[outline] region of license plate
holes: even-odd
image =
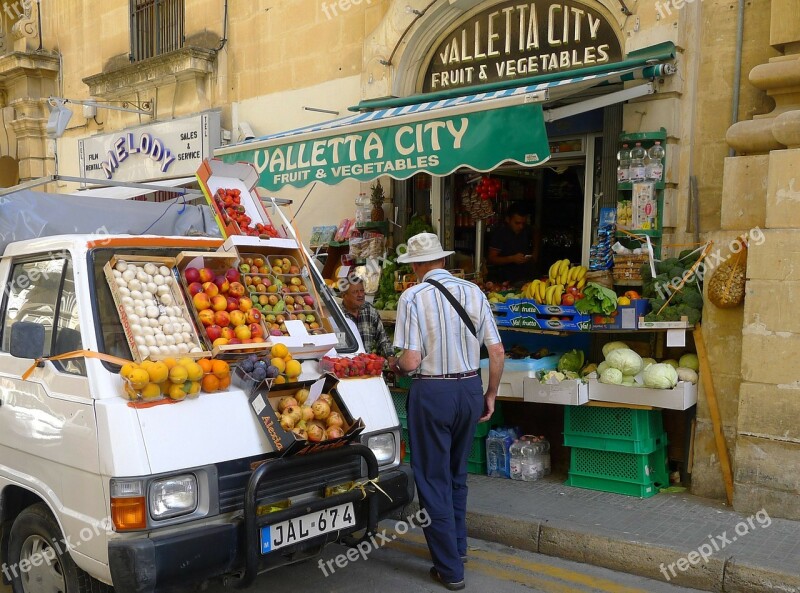
[[[353,526],[356,523],[353,502],[337,506],[261,528],[261,553],[265,554],[280,548],[300,542],[323,534]]]

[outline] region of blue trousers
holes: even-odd
[[[483,409],[483,393],[480,376],[463,379],[414,379],[410,390],[408,405],[408,428],[412,456],[411,461],[421,506],[429,515],[431,522],[424,532],[435,567],[445,582],[456,582],[464,579],[464,567],[460,557],[467,552],[466,516],[467,494],[467,463],[477,424]]]

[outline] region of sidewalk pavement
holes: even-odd
[[[800,522],[771,518],[765,511],[754,515],[743,515],[728,508],[722,502],[700,498],[686,493],[662,493],[647,499],[600,492],[563,485],[564,478],[554,476],[535,482],[523,482],[477,475],[469,475],[468,522],[469,536],[522,549],[666,581],[676,585],[710,591],[730,593],[759,593],[763,592],[800,593]]]

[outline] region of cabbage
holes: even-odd
[[[609,366],[607,362],[603,361],[597,365],[596,369],[595,369],[598,376],[598,377],[602,375],[602,374]]]
[[[671,389],[675,387],[678,381],[677,371],[671,365],[662,363],[660,364],[654,364],[648,367],[644,372],[643,378],[645,387],[661,389]]]
[[[678,380],[696,384],[698,379],[698,376],[696,371],[690,368],[682,367],[678,367],[677,372]]]
[[[679,363],[679,367],[687,368],[697,372],[699,371],[699,361],[697,355],[692,353],[687,353],[680,357]]]
[[[562,372],[570,371],[577,372],[583,367],[585,356],[583,351],[576,349],[574,349],[561,356],[558,362],[557,369]]]
[[[618,349],[627,348],[629,347],[624,342],[618,341],[613,341],[615,342],[610,342],[606,344],[602,347],[602,352],[605,359],[611,351]]]
[[[623,375],[621,385],[628,386],[634,386],[635,384],[635,377],[633,376],[627,375]]]
[[[621,371],[615,368],[611,368],[609,367],[603,371],[603,372],[600,376],[599,381],[603,383],[614,384],[618,385],[622,383],[623,375]]]
[[[671,366],[675,369],[677,369],[679,365],[680,366],[676,360],[672,359],[662,360],[662,364],[666,364]]]
[[[614,350],[607,355],[606,360],[609,366],[618,369],[625,375],[635,375],[642,370],[642,358],[635,352],[627,348],[622,348]]]
[[[642,359],[643,365],[643,369],[647,368],[650,364],[656,364],[656,360],[652,358],[647,357]]]

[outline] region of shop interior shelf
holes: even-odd
[[[617,184],[617,189],[621,191],[631,191],[633,188],[633,182],[622,182]],[[666,185],[664,181],[659,181],[654,183],[657,190],[661,190],[665,189]]]
[[[667,137],[666,129],[662,127],[659,131],[631,133],[622,133],[619,138],[620,142],[631,142],[653,140],[651,141],[660,140],[665,141]]]
[[[654,237],[661,237],[662,231],[658,229],[652,229],[648,230],[640,229],[635,230],[631,230],[626,233],[619,230],[616,233],[617,237],[626,238],[633,241],[636,241],[636,239],[632,237],[627,233],[632,233],[638,235]]]
[[[621,286],[643,286],[643,280],[635,280],[629,279],[627,280],[614,280],[614,285]]]

